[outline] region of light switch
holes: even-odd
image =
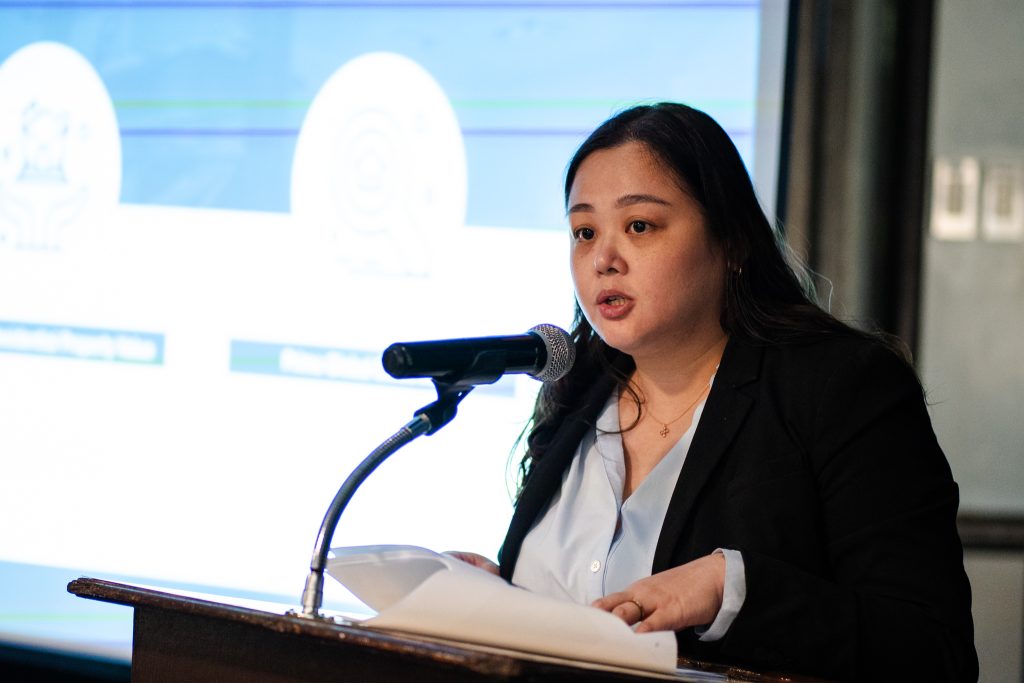
[[[931,233],[936,239],[943,240],[970,241],[976,238],[978,222],[980,175],[980,164],[975,157],[966,157],[956,160],[945,158],[936,159],[933,170],[931,220]]]
[[[1017,162],[990,162],[985,164],[983,180],[981,207],[981,225],[982,235],[986,240],[997,241],[1024,241],[1024,164]]]

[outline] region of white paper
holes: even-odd
[[[538,595],[509,584],[498,577],[450,557],[412,546],[368,546],[332,549],[335,558],[328,560],[327,572],[378,613],[362,625],[416,633],[524,651],[651,671],[676,672],[677,646],[673,632],[636,633],[619,618],[596,608]]]

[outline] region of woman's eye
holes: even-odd
[[[644,221],[639,220],[635,220],[630,222],[628,227],[628,231],[633,233],[640,234],[646,232],[650,227],[648,223]]]
[[[587,227],[582,227],[574,230],[573,233],[575,239],[585,241],[593,239],[594,235],[594,229]]]

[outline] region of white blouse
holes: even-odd
[[[560,488],[524,539],[513,575],[513,583],[537,593],[587,604],[607,594],[623,590],[635,581],[651,575],[654,553],[667,508],[704,408],[704,400],[696,407],[690,427],[626,500],[622,501],[625,467],[622,439],[619,433],[618,396],[614,392],[599,415],[595,430],[589,430],[580,443]],[[745,587],[741,554],[737,551],[724,551],[727,563],[725,600],[717,618],[701,639],[716,640],[724,635],[743,602]]]

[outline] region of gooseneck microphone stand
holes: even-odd
[[[302,596],[302,617],[324,618],[320,613],[323,597],[324,572],[330,543],[342,513],[359,486],[380,464],[399,449],[421,435],[432,435],[451,421],[456,415],[458,403],[477,385],[494,383],[502,375],[506,366],[504,351],[487,351],[479,354],[469,368],[454,374],[432,380],[438,397],[436,401],[416,411],[413,419],[379,446],[358,465],[346,479],[332,501],[321,525],[312,556],[309,573]]]

